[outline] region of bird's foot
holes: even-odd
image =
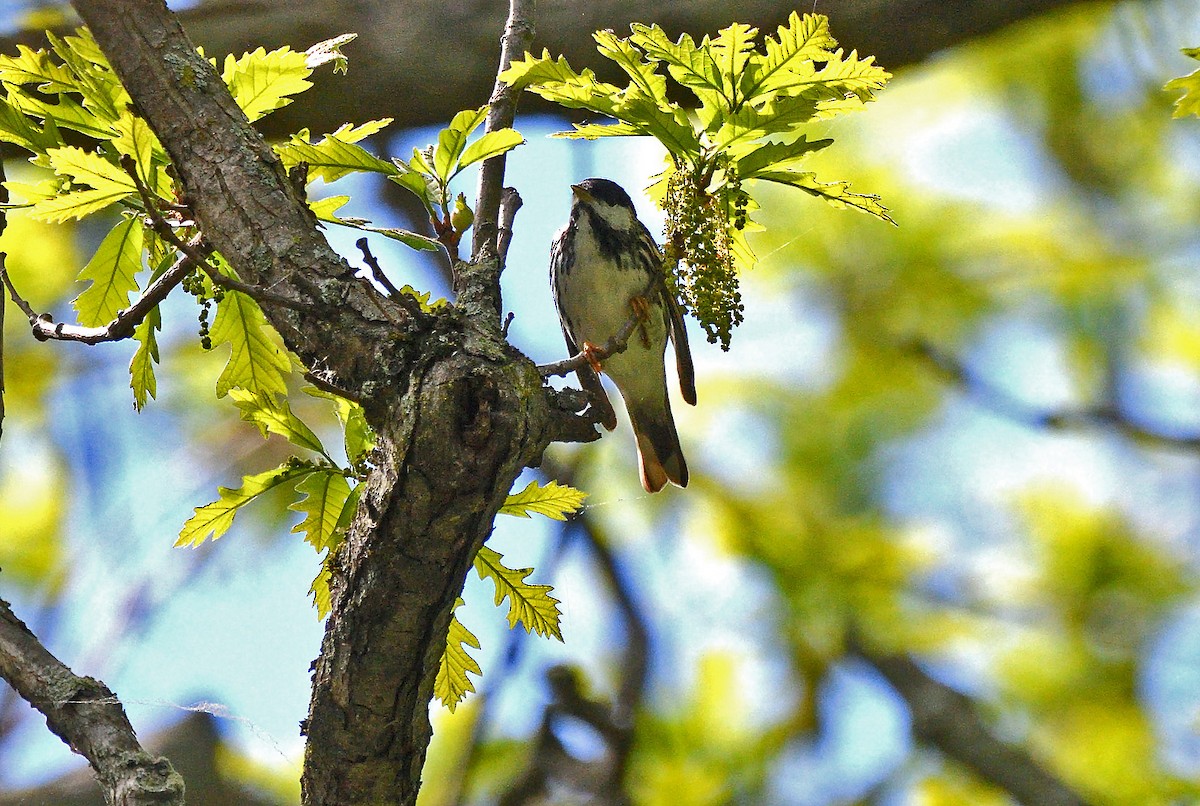
[[[650,338],[646,327],[646,323],[649,319],[651,311],[651,307],[650,303],[645,296],[637,295],[630,299],[629,303],[630,307],[638,321],[638,330],[643,346],[648,349],[651,347]]]
[[[601,346],[595,345],[585,340],[581,348],[581,352],[588,363],[594,371],[598,373],[602,372],[601,360],[608,357],[608,351]]]

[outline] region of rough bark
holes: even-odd
[[[361,399],[379,438],[372,474],[341,553],[321,656],[316,663],[303,784],[305,804],[413,803],[429,736],[428,708],[453,604],[472,561],[518,472],[541,456],[554,421],[537,369],[503,340],[490,289],[472,286],[499,282],[494,244],[480,265],[462,266],[468,302],[432,315],[408,310],[352,277],[348,265],[330,249],[272,153],[246,121],[160,0],[76,0],[75,4],[135,102],[171,156],[202,232],[249,284],[271,291],[262,306],[287,343],[323,380]]]
[[[0,675],[28,702],[45,716],[48,728],[90,763],[107,802],[115,806],[160,806],[184,803],[184,782],[166,759],[144,752],[122,707],[110,689],[98,680],[77,675],[50,653],[12,612],[7,602],[0,600]]]

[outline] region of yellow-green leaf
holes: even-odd
[[[154,306],[135,330],[133,336],[139,345],[131,361],[130,368],[130,386],[133,392],[135,410],[140,411],[144,408],[149,398],[155,398],[157,390],[154,364],[159,362],[159,352],[155,332],[161,329],[161,315],[158,306]]]
[[[289,142],[277,145],[275,149],[285,167],[289,169],[302,162],[307,163],[310,180],[319,178],[329,183],[355,172],[371,172],[390,176],[398,173],[399,169],[392,163],[374,156],[358,145],[341,140],[335,135],[328,135],[319,142],[311,143],[296,134]]]
[[[291,409],[286,398],[277,398],[274,394],[261,395],[242,389],[231,389],[228,394],[240,411],[242,419],[256,425],[265,439],[270,432],[282,436],[294,445],[323,455],[329,458],[318,437]]]
[[[239,106],[250,120],[254,121],[273,111],[291,103],[291,96],[306,90],[313,85],[306,80],[312,71],[304,53],[296,52],[285,46],[269,53],[261,47],[236,59],[229,54],[224,61],[222,77]]]
[[[242,477],[242,487],[235,489],[223,487],[218,488],[219,499],[213,502],[194,509],[194,514],[183,526],[175,546],[199,546],[211,535],[213,540],[220,538],[231,526],[237,512],[260,495],[270,490],[316,471],[313,467],[305,465],[291,466],[285,464],[270,470]]]
[[[47,152],[49,161],[56,174],[69,177],[73,184],[83,184],[99,190],[104,190],[113,194],[116,199],[136,193],[136,186],[132,178],[118,166],[99,155],[73,146],[52,149]]]
[[[230,357],[216,384],[217,397],[224,397],[232,388],[240,388],[257,395],[264,396],[273,393],[286,394],[284,376],[292,370],[286,354],[277,344],[277,338],[272,338],[273,330],[266,321],[260,308],[251,298],[237,291],[226,291],[222,300],[218,303],[217,314],[211,327],[210,336],[213,346],[228,342],[231,346]]]
[[[30,209],[30,216],[51,223],[60,223],[73,218],[80,219],[104,209],[130,194],[114,194],[111,190],[81,189],[38,201]]]
[[[334,468],[312,473],[295,486],[297,491],[305,496],[289,505],[290,509],[304,513],[305,517],[300,523],[293,527],[292,532],[305,534],[305,541],[311,544],[318,551],[333,550],[340,541],[338,529],[344,506],[351,492],[350,484],[340,470]]]
[[[452,712],[468,693],[475,691],[474,684],[468,677],[468,673],[481,676],[482,672],[477,662],[469,654],[466,647],[481,649],[478,640],[458,619],[452,611],[447,640],[447,646],[439,665],[438,673],[435,682],[434,695]],[[461,604],[463,600],[459,598],[454,606],[455,611]]]
[[[113,320],[118,312],[129,305],[129,294],[139,289],[135,277],[142,264],[143,226],[137,218],[123,218],[105,237],[95,253],[78,276],[78,281],[90,281],[91,285],[73,301],[81,324],[89,327],[103,325]]]
[[[526,578],[533,572],[533,568],[511,569],[502,564],[502,555],[484,545],[475,557],[474,565],[481,579],[491,578],[495,587],[495,605],[500,606],[505,598],[509,598],[508,622],[510,629],[520,622],[528,632],[532,631],[544,637],[554,637],[561,641],[559,601],[550,595],[553,590],[552,586],[525,582]]]
[[[508,495],[504,504],[499,510],[500,514],[506,514],[521,517],[530,517],[530,512],[535,512],[556,520],[566,520],[566,516],[578,510],[587,496],[584,492],[551,480],[543,487],[534,479],[520,492]]]
[[[503,154],[524,143],[524,138],[515,130],[511,128],[503,128],[486,134],[468,145],[461,153],[455,173],[460,170],[476,162]]]

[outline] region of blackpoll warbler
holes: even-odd
[[[612,379],[624,399],[636,439],[642,484],[648,492],[658,492],[668,480],[682,487],[687,485],[688,473],[671,412],[665,372],[665,350],[668,337],[673,341],[683,400],[696,404],[694,371],[681,311],[663,282],[663,257],[648,229],[638,219],[631,198],[617,183],[594,177],[572,186],[573,201],[568,224],[557,235],[551,247],[550,272],[552,289],[568,349],[573,356],[582,350],[590,361],[576,371],[582,387],[591,396],[600,421],[609,431],[616,427],[616,417],[596,373],[601,370]],[[635,312],[641,320],[624,351],[600,360],[592,353],[618,333]]]

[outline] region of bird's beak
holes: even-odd
[[[594,197],[579,184],[573,184],[571,187],[573,196],[581,201],[590,203],[594,202]]]

